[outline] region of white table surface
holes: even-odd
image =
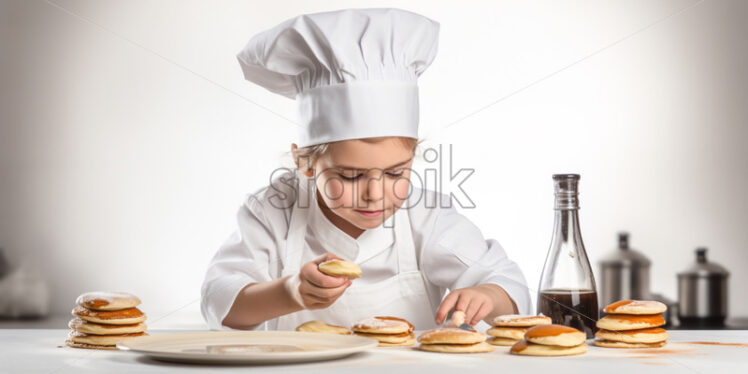
[[[63,346],[68,330],[58,329],[0,329],[0,373],[160,373],[205,372],[245,373],[262,372],[305,373],[330,372],[364,374],[369,373],[408,373],[451,374],[466,373],[562,373],[574,371],[581,372],[638,374],[646,372],[669,373],[748,373],[748,330],[728,330],[670,331],[671,337],[667,346],[659,349],[609,349],[592,346],[585,355],[564,357],[530,357],[510,355],[507,347],[498,347],[493,353],[475,354],[443,354],[423,352],[410,348],[377,348],[342,359],[322,362],[287,365],[241,366],[219,366],[176,364],[156,361],[131,352],[76,349]],[[744,343],[743,346],[706,345],[688,342]],[[152,335],[174,331],[148,330]]]

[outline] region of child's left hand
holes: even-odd
[[[494,301],[490,294],[490,290],[488,290],[480,284],[479,286],[469,287],[458,289],[450,293],[442,302],[436,314],[435,323],[441,326],[448,313],[452,309],[465,312],[465,322],[472,326],[476,324],[494,310]]]

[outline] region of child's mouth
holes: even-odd
[[[366,217],[376,217],[382,214],[383,212],[383,210],[354,210],[358,213]]]

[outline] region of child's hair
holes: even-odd
[[[329,146],[335,142],[331,142],[329,143],[325,143],[303,147],[297,148],[294,154],[291,155],[294,160],[298,160],[298,169],[304,172],[312,168],[315,163],[328,152]],[[409,149],[415,154],[417,147],[423,140],[406,137],[377,137],[375,138],[364,138],[359,140],[370,143],[376,143],[391,139],[399,141],[407,149]]]

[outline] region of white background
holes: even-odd
[[[709,257],[730,269],[730,315],[748,316],[748,303],[742,288],[747,283],[748,194],[748,43],[748,2],[738,0],[544,1],[379,2],[371,1],[52,1],[0,1],[0,242],[15,265],[22,264],[50,281],[54,313],[66,314],[79,293],[91,290],[125,290],[139,295],[150,320],[157,324],[179,315],[183,323],[199,325],[199,290],[208,260],[234,227],[234,214],[244,194],[266,185],[272,169],[291,163],[286,153],[296,136],[296,126],[281,118],[295,116],[294,102],[243,81],[235,55],[252,35],[298,14],[352,7],[402,7],[441,22],[440,50],[434,63],[420,79],[422,133],[428,146],[453,144],[453,166],[477,170],[463,186],[478,207],[464,211],[489,237],[497,239],[524,271],[532,290],[536,288],[550,239],[553,216],[552,173],[581,173],[581,227],[592,265],[615,248],[617,230],[631,231],[631,244],[652,259],[652,290],[676,299],[676,273],[692,263],[695,246],[709,246]],[[490,107],[445,129],[447,125],[493,103]]]

